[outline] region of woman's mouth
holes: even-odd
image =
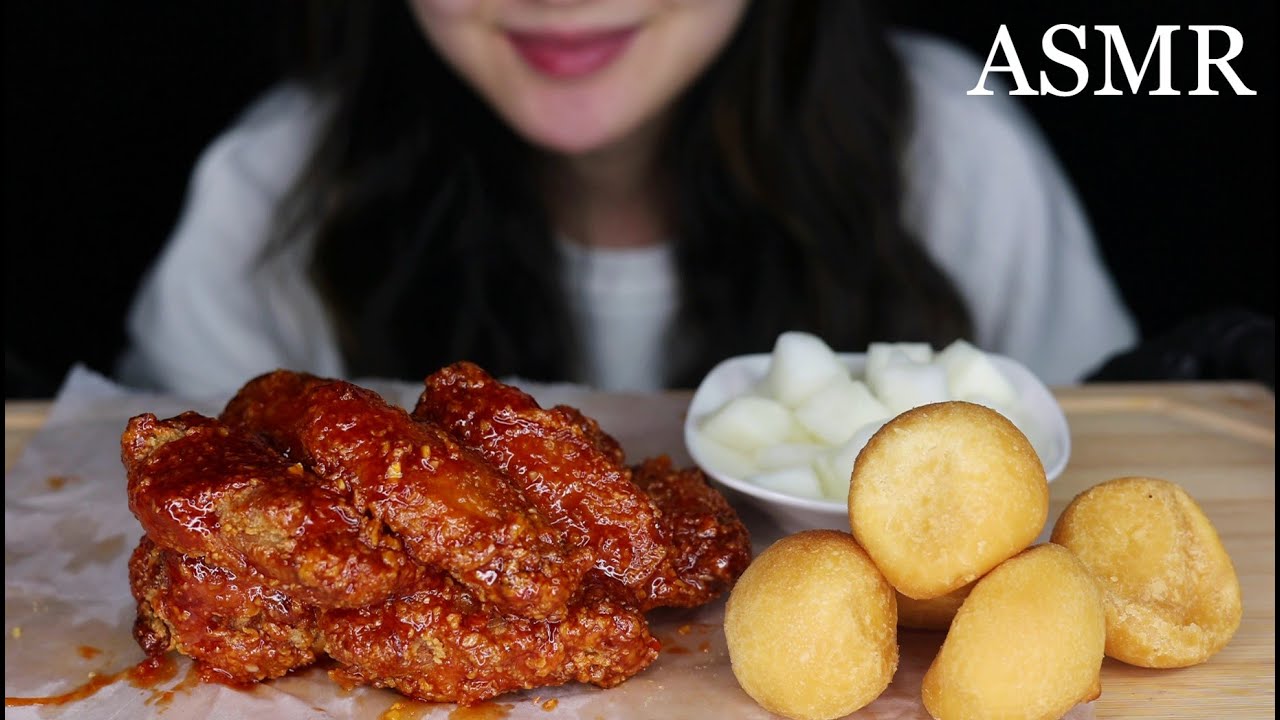
[[[521,58],[536,71],[553,78],[566,79],[584,76],[595,72],[607,66],[625,50],[636,33],[635,27],[619,30],[568,32],[534,31],[508,31],[507,36]]]

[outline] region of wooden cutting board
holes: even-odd
[[[1259,385],[1235,383],[1098,385],[1055,390],[1070,422],[1073,446],[1070,462],[1064,474],[1052,484],[1050,518],[1054,520],[1071,498],[1096,483],[1126,475],[1145,475],[1175,481],[1198,501],[1217,528],[1235,565],[1243,590],[1244,617],[1239,631],[1228,647],[1203,665],[1177,670],[1156,670],[1133,667],[1108,658],[1103,667],[1103,694],[1095,705],[1099,718],[1275,718],[1275,636],[1274,617],[1275,543],[1275,395]]]
[[[1093,707],[1099,718],[1275,718],[1275,669],[1274,587],[1275,577],[1275,395],[1259,385],[1244,383],[1181,383],[1177,384],[1107,384],[1055,389],[1071,425],[1072,453],[1066,472],[1051,485],[1051,522],[1074,495],[1099,482],[1126,475],[1150,475],[1179,483],[1198,501],[1217,528],[1236,566],[1244,596],[1244,621],[1232,642],[1206,664],[1180,670],[1149,670],[1107,660],[1103,668],[1103,694]],[[680,429],[689,394],[669,393],[601,403],[599,408],[581,406],[606,428],[618,426],[609,415],[625,408],[629,433],[618,437],[634,456],[682,448]],[[6,402],[6,470],[10,467],[28,438],[39,429],[48,410],[48,403]]]

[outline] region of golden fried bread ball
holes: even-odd
[[[937,720],[1056,720],[1079,702],[1095,699],[1100,694],[1100,675],[1106,631],[1101,595],[1089,571],[1069,550],[1053,544],[1042,544],[1009,559],[978,581],[955,617],[941,649],[925,675],[922,688],[924,706]]]
[[[926,630],[946,630],[965,599],[971,591],[974,583],[971,583],[937,598],[919,600],[897,593],[898,621],[899,627],[903,627]]]
[[[872,702],[888,685],[898,664],[895,597],[891,586],[849,534],[830,530],[809,530],[783,538],[757,557],[737,582],[728,600],[724,628],[733,671],[741,687],[766,710],[797,720],[826,720],[847,715]]]
[[[1099,484],[1078,495],[1058,518],[1051,540],[1070,548],[1093,574],[1103,592],[1107,616],[1107,655],[1131,664],[1155,668],[1185,667],[1203,662],[1226,646],[1240,625],[1242,613],[1241,590],[1235,569],[1216,531],[1199,506],[1180,486],[1166,480],[1129,476]]]
[[[848,505],[853,535],[899,592],[916,600],[939,597],[968,584],[1033,542],[1045,525],[1048,509],[1048,486],[1041,461],[1025,435],[1003,415],[983,406],[957,400],[917,407],[890,420],[869,441],[858,457],[852,473]]]

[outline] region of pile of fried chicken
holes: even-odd
[[[612,688],[650,665],[660,650],[643,613],[655,607],[695,607],[725,592],[750,561],[749,534],[729,504],[696,469],[677,469],[663,456],[629,467],[617,441],[572,407],[541,408],[528,394],[494,379],[474,364],[458,363],[431,374],[412,414],[355,384],[281,370],[246,383],[217,419],[189,412],[164,421],[149,413],[131,419],[121,439],[130,506],[146,532],[129,563],[130,582],[139,609],[133,635],[151,657],[175,650],[194,658],[206,677],[244,684],[276,677],[330,656],[337,682],[390,687],[414,698],[472,704],[507,692],[576,681]]]

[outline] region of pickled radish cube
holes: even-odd
[[[792,331],[780,334],[775,343],[765,381],[773,398],[789,408],[797,407],[833,378],[849,373],[832,349],[820,338],[812,334]]]
[[[888,419],[890,411],[873,394],[864,382],[842,375],[835,378],[817,391],[794,412],[797,423],[811,434],[829,445],[838,445],[849,439],[860,427],[872,421]]]
[[[887,407],[892,416],[921,405],[949,400],[951,396],[949,392],[945,370],[937,364],[921,364],[904,357],[894,359],[880,370],[873,383],[869,380],[869,384],[883,404]]]
[[[1012,407],[1017,405],[1018,395],[1014,385],[983,351],[963,340],[957,340],[938,354],[936,362],[945,368],[950,392],[955,398],[986,397],[999,404]]]
[[[893,362],[909,361],[921,364],[927,364],[933,361],[933,349],[928,343],[901,343],[870,343],[867,350],[864,377],[874,390],[875,385],[870,378],[878,375],[883,368]]]
[[[808,465],[817,457],[827,451],[827,446],[818,443],[788,442],[760,448],[755,455],[755,464],[759,470],[768,471],[791,467]]]
[[[754,464],[748,455],[733,449],[707,437],[704,431],[695,431],[691,436],[690,454],[698,458],[704,466],[704,470],[736,478],[743,478],[759,472],[759,468]]]
[[[752,396],[743,396],[731,400],[704,421],[700,429],[708,438],[727,447],[750,455],[762,447],[787,441],[803,431],[797,427],[790,411],[775,400]]]
[[[842,445],[829,451],[814,460],[814,468],[819,477],[824,493],[829,499],[840,500],[847,500],[852,471],[858,455],[870,439],[884,424],[888,418],[868,422],[862,426]]]
[[[807,465],[798,467],[785,468],[750,476],[748,480],[759,487],[792,496],[813,499],[824,499],[821,485],[812,467]]]

